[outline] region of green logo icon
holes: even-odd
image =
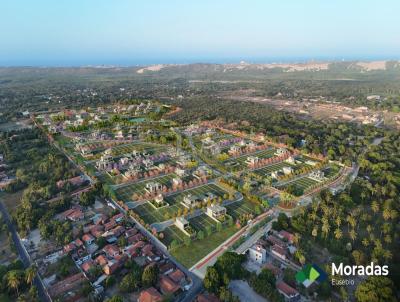
[[[327,279],[327,275],[321,268],[314,264],[310,265],[310,264],[304,266],[302,270],[300,271],[295,275],[297,282],[302,283],[306,288],[313,284],[316,281],[321,282]]]

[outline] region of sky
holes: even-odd
[[[347,60],[400,59],[400,0],[229,0],[28,0],[0,0],[0,66],[71,66],[94,65],[141,65],[165,63],[191,63],[196,62],[223,63],[244,61],[253,62],[272,62],[316,60]]]

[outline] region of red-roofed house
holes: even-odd
[[[272,254],[273,254],[278,257],[284,260],[286,259],[286,250],[277,245],[274,245],[271,249]]]
[[[292,302],[299,301],[301,297],[298,291],[290,286],[286,283],[284,281],[280,281],[276,283],[276,287],[279,293],[280,293],[285,297],[285,301]]]
[[[95,239],[91,234],[85,234],[84,236],[83,234],[82,241],[87,245],[89,245],[93,243]]]
[[[109,245],[111,244],[107,245],[103,248],[103,250],[106,254],[108,257],[113,258],[119,254],[119,248],[115,245]]]
[[[103,255],[99,255],[95,260],[97,264],[100,264],[98,265],[103,266],[107,264],[108,262],[107,258]]]
[[[90,271],[89,270],[93,267],[94,267],[94,264],[92,260],[89,260],[85,262],[81,265],[82,271],[83,269],[86,273]]]
[[[106,275],[111,275],[117,271],[120,267],[120,262],[116,261],[109,261],[108,264],[103,267],[103,270]]]
[[[122,226],[118,226],[114,228],[110,231],[114,234],[114,236],[118,237],[125,232],[125,228]]]
[[[121,214],[118,214],[112,217],[111,220],[116,221],[114,222],[118,223],[122,222],[124,218],[124,214],[120,213]]]
[[[77,248],[74,242],[72,242],[64,246],[64,251],[65,253],[69,253],[73,251]]]
[[[143,256],[149,256],[153,255],[152,251],[153,249],[153,245],[149,243],[145,245],[142,249],[142,251],[141,251]]]
[[[104,230],[107,231],[111,230],[112,229],[116,226],[116,222],[113,220],[111,220],[111,221],[105,224],[104,225]]]
[[[128,238],[137,234],[138,232],[139,231],[135,228],[131,228],[131,229],[126,230],[125,235],[126,238]]]
[[[164,275],[161,275],[159,279],[159,287],[162,293],[166,295],[173,295],[179,291],[180,290],[180,286],[173,281],[168,277]]]
[[[175,270],[169,274],[168,275],[169,278],[176,283],[181,286],[181,287],[185,285],[186,281],[185,275],[181,270],[177,269]]]
[[[140,292],[139,299],[138,297],[137,302],[161,302],[163,299],[162,295],[153,287],[151,287],[147,289]]]
[[[104,227],[101,225],[94,225],[90,228],[90,232],[94,237],[98,238],[102,236],[101,235],[104,233]]]
[[[208,294],[204,293],[205,294],[199,294],[197,297],[196,301],[199,302],[220,302],[220,301],[216,296],[212,294]]]

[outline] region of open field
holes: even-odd
[[[182,232],[179,228],[174,225],[172,225],[164,230],[163,233],[164,233],[164,237],[162,240],[163,243],[167,246],[168,246],[172,243],[171,242],[175,240],[178,243],[182,243],[184,242],[184,238],[188,237],[187,235]]]
[[[227,213],[235,219],[237,219],[240,215],[252,213],[254,214],[255,206],[255,204],[250,202],[251,201],[244,200],[241,202],[237,202],[230,205],[226,206],[227,209]]]
[[[288,187],[290,185],[294,185],[298,187],[304,191],[305,190],[313,185],[318,183],[319,182],[315,180],[305,176],[306,177],[301,177],[289,182],[284,185],[281,186],[277,186],[278,189],[284,189]]]
[[[178,248],[171,251],[171,254],[181,263],[188,268],[192,266],[216,248],[236,232],[239,230],[234,226],[223,228],[220,232],[216,232],[212,234],[212,235],[201,240],[193,240],[189,246],[182,245]]]
[[[207,228],[211,228],[212,232],[216,230],[217,222],[205,214],[202,214],[189,220],[190,225],[194,228],[196,232],[202,231],[204,232]]]
[[[258,169],[253,170],[253,172],[261,176],[265,176],[268,175],[273,172],[280,170],[285,167],[291,167],[293,168],[297,165],[293,165],[286,162],[279,162],[279,163],[268,165]]]

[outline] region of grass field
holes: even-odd
[[[214,231],[216,228],[217,222],[205,214],[202,214],[198,216],[189,220],[190,225],[194,228],[196,232],[201,231],[205,232],[206,228],[209,227]]]
[[[193,240],[189,246],[181,246],[176,249],[171,251],[171,254],[181,263],[188,268],[191,267],[221,244],[239,230],[235,226],[231,226],[223,229],[219,232],[213,233],[212,235],[201,240]]]
[[[302,177],[281,186],[276,186],[280,189],[284,189],[288,186],[292,184],[302,189],[303,190],[305,190],[311,186],[319,182],[317,182],[317,181],[308,177]]]
[[[178,242],[178,243],[182,243],[184,242],[184,238],[188,236],[182,232],[179,228],[174,225],[172,225],[164,230],[163,233],[164,233],[164,237],[162,240],[163,243],[168,247],[171,243],[174,240]]]
[[[240,215],[245,214],[251,213],[255,213],[254,208],[255,210],[255,204],[250,202],[251,201],[243,200],[245,201],[235,203],[230,205],[226,206],[227,210],[227,213],[235,219],[237,219]]]

